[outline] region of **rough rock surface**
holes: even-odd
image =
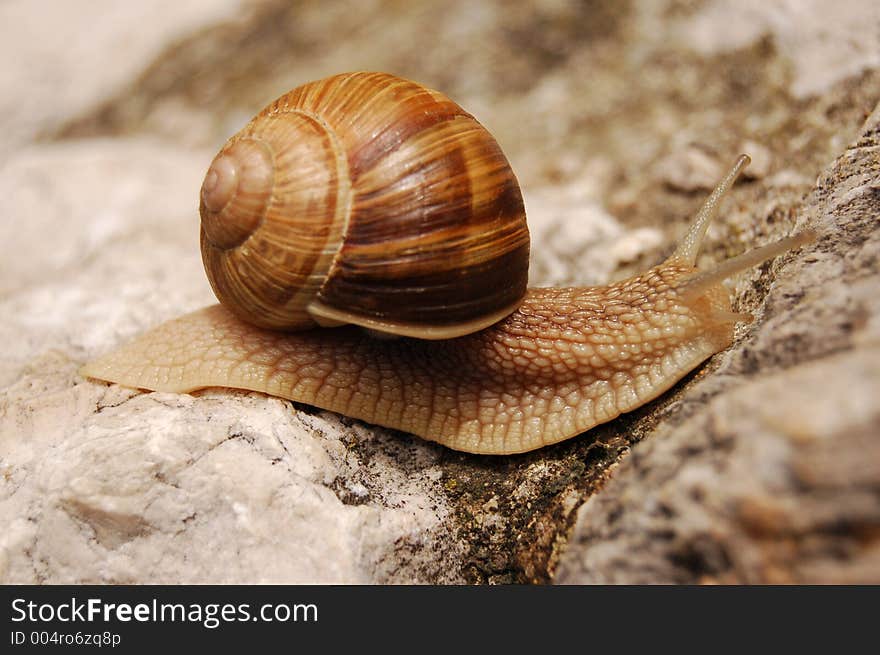
[[[880,245],[880,105],[858,140],[820,177],[799,222],[820,230],[819,241],[809,254],[778,269],[755,324],[735,348],[719,356],[714,375],[687,404],[686,419],[669,421],[624,459],[609,484],[580,508],[572,536],[557,573],[557,582],[586,583],[880,583]]]
[[[689,2],[487,3],[201,2],[84,3],[78,12],[48,13],[40,2],[14,0],[0,7],[0,15],[24,27],[2,43],[0,189],[5,200],[0,226],[6,253],[0,267],[0,502],[0,582],[734,582],[879,582],[880,278],[878,271],[880,196],[880,113],[880,10],[872,0],[826,3],[699,1]],[[630,275],[667,255],[715,176],[743,149],[755,156],[748,178],[727,199],[700,260],[704,267],[808,225],[819,228],[819,242],[738,277],[731,285],[737,309],[757,318],[739,329],[737,342],[655,402],[561,445],[514,457],[474,457],[312,408],[253,394],[214,389],[189,396],[141,393],[82,379],[76,371],[84,361],[162,321],[213,301],[197,249],[197,191],[207,163],[220,143],[266,102],[297,83],[353,68],[387,70],[422,81],[455,97],[494,132],[511,159],[524,191],[533,238],[533,284],[590,284]],[[60,33],[77,35],[57,48]]]

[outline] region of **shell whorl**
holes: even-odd
[[[303,329],[313,327],[317,324],[306,309],[315,297],[340,246],[347,212],[346,199],[350,193],[345,162],[333,137],[319,121],[305,114],[290,111],[258,116],[226,144],[209,168],[202,191],[202,251],[205,268],[218,299],[241,318],[258,326],[279,329]],[[209,201],[218,204],[225,200],[223,208],[213,213]],[[235,181],[235,192],[228,194]]]
[[[207,240],[215,247],[224,250],[239,246],[258,228],[264,216],[274,181],[271,153],[262,142],[251,139],[237,141],[221,151],[211,164],[202,186],[201,199],[202,226]]]
[[[528,233],[520,191],[508,163],[495,140],[474,118],[445,96],[408,81],[383,73],[350,73],[300,86],[269,105],[225,145],[208,170],[202,189],[202,251],[207,274],[219,300],[241,318],[262,327],[286,329],[352,323],[390,333],[431,338],[455,337],[490,325],[515,309],[525,294],[528,271]]]

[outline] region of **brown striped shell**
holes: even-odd
[[[494,323],[514,310],[526,294],[529,242],[523,203],[515,176],[495,139],[470,115],[445,96],[404,79],[381,73],[348,73],[300,86],[271,103],[225,144],[208,169],[201,191],[201,246],[205,268],[218,300],[241,318],[262,327],[296,330],[322,325],[357,324],[382,332],[427,338],[449,338],[473,332]]]

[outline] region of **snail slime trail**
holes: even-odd
[[[743,154],[703,205],[677,249],[666,261],[637,276],[605,286],[526,289],[529,241],[519,185],[496,141],[471,115],[440,93],[384,73],[349,73],[306,84],[277,99],[227,142],[209,167],[201,192],[201,246],[206,272],[220,303],[160,325],[129,344],[84,366],[82,375],[131,387],[181,393],[208,387],[231,387],[265,392],[413,434],[462,451],[489,454],[519,453],[567,439],[656,398],[707,358],[731,344],[735,325],[752,317],[731,311],[730,296],[722,283],[729,276],[813,240],[810,230],[733,258],[706,272],[695,268],[696,256],[717,206],[749,160]],[[377,339],[377,332],[401,338]]]

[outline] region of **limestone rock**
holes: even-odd
[[[77,381],[75,362],[57,354],[40,358],[3,394],[0,445],[5,483],[0,509],[8,527],[0,538],[0,579],[8,583],[349,583],[457,581],[456,572],[443,566],[443,558],[456,559],[461,546],[442,524],[450,509],[438,497],[437,449],[425,448],[413,453],[402,440],[382,434],[374,435],[335,417],[292,413],[288,403],[254,394],[207,392],[194,396],[148,394]]]

